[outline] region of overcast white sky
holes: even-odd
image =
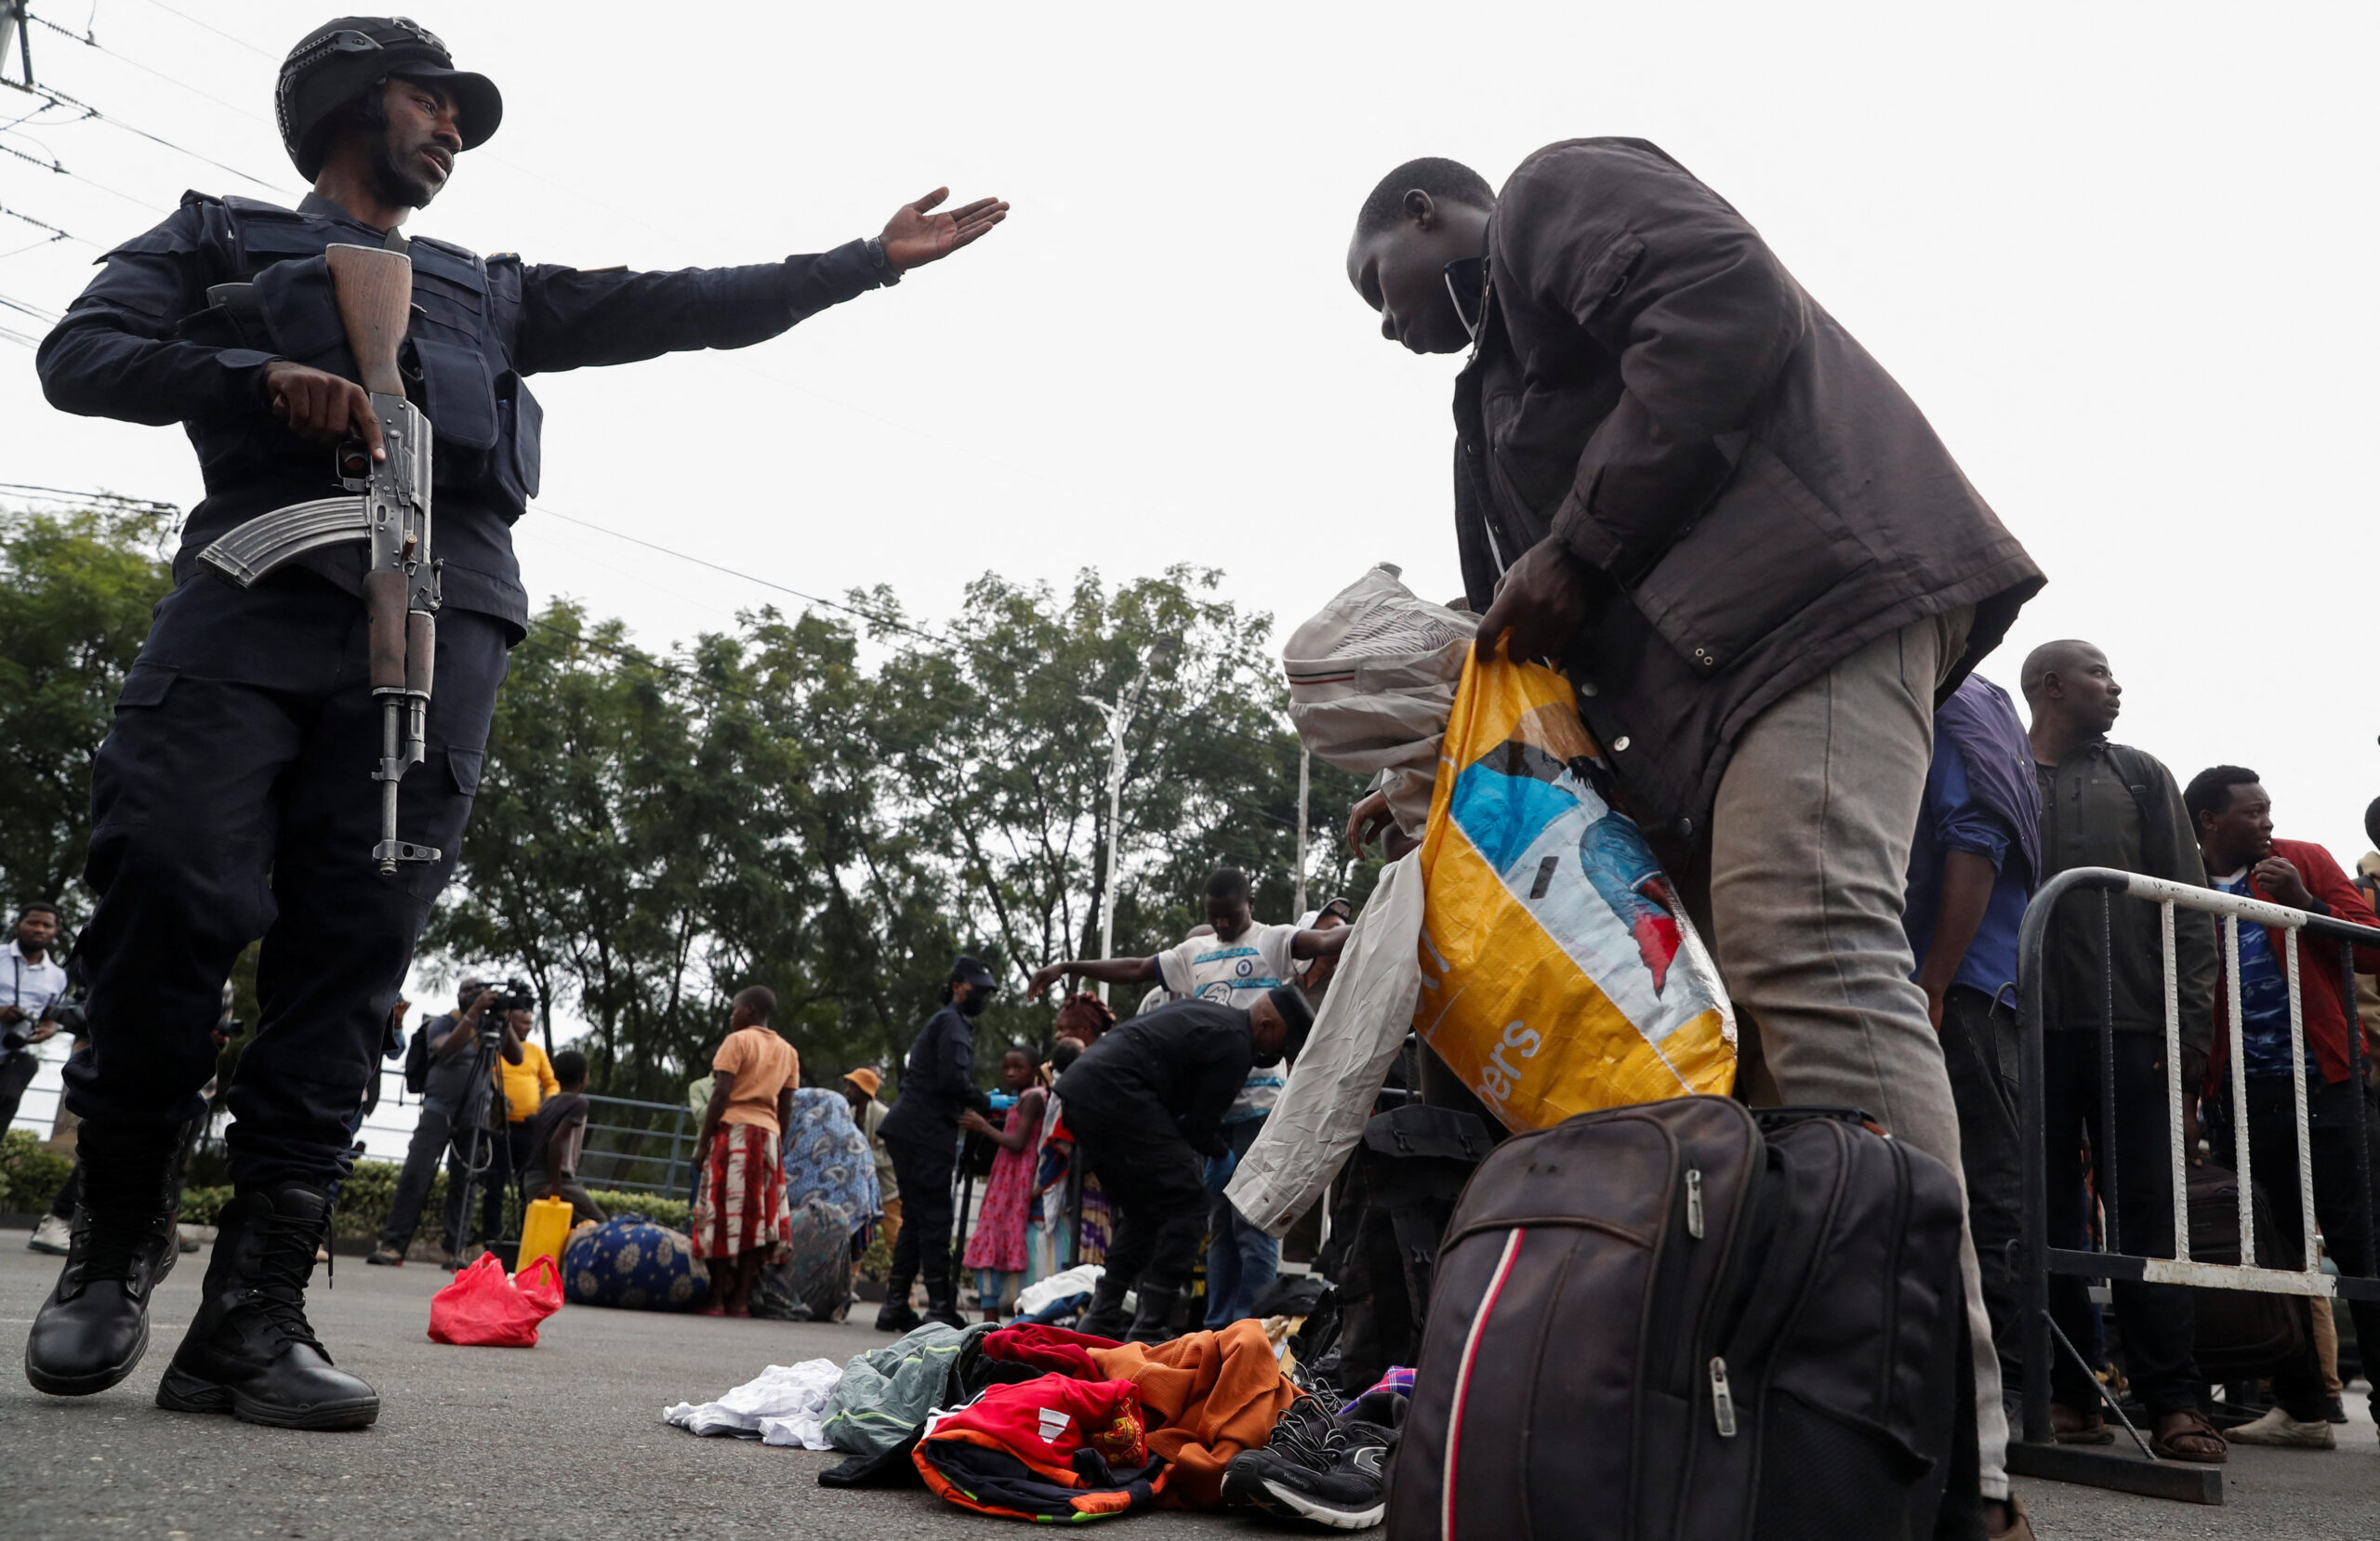
[[[1061,581],[1083,564],[1122,579],[1183,560],[1223,567],[1228,594],[1291,626],[1374,560],[1394,560],[1433,598],[1456,590],[1448,475],[1450,360],[1417,361],[1382,341],[1342,273],[1352,214],[1379,175],[1416,153],[1464,158],[1496,181],[1540,143],[1598,132],[1652,138],[1745,211],[1803,282],[1911,389],[1971,476],[2053,577],[1986,672],[2013,686],[2022,651],[2060,634],[2100,640],[2128,688],[2121,735],[2189,773],[2220,757],[2263,770],[2284,830],[2353,858],[2380,770],[2370,665],[2373,370],[2373,7],[1402,5],[580,6],[406,1],[508,99],[505,125],[414,230],[544,261],[668,267],[764,260],[877,230],[894,204],[938,184],[1013,200],[1012,221],[979,246],[747,351],[546,377],[546,507],[821,593],[887,581],[924,617],[945,617],[980,571]],[[328,5],[99,0],[97,36],[139,67],[37,29],[33,55],[44,80],[298,195],[269,116],[276,61]],[[106,246],[160,218],[183,188],[266,192],[106,125],[50,115],[0,136],[0,146],[58,160],[133,201],[0,155],[0,202]],[[661,647],[774,596],[531,511],[518,536],[533,595],[573,594]],[[0,478],[195,501],[199,479],[179,433],[56,415],[41,400],[27,350],[0,340]],[[98,253],[0,217],[0,297],[62,310]],[[34,12],[80,32],[91,0],[35,0]],[[0,123],[35,104],[0,90]]]

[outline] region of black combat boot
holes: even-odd
[[[1130,1281],[1104,1272],[1095,1285],[1091,1304],[1078,1320],[1076,1331],[1121,1342],[1130,1328],[1130,1319],[1125,1309],[1125,1297],[1130,1289]]]
[[[299,1182],[238,1192],[223,1212],[198,1311],[158,1390],[157,1405],[176,1412],[229,1413],[244,1421],[304,1429],[346,1429],[366,1427],[377,1418],[378,1398],[368,1383],[335,1368],[304,1315],[304,1294],[330,1214],[324,1192]]]
[[[1172,1322],[1180,1296],[1179,1288],[1154,1286],[1144,1281],[1137,1291],[1137,1311],[1130,1327],[1129,1341],[1148,1344],[1170,1342],[1177,1336]]]
[[[132,1132],[92,1130],[86,1126],[80,1150],[79,1200],[72,1224],[68,1256],[58,1283],[39,1311],[25,1344],[26,1377],[36,1390],[55,1395],[86,1395],[114,1386],[134,1370],[149,1344],[148,1305],[155,1288],[171,1271],[178,1255],[179,1126]]]
[[[923,1320],[910,1304],[911,1280],[895,1275],[888,1280],[885,1298],[875,1324],[877,1330],[899,1334],[906,1334],[920,1325]]]
[[[923,1322],[939,1322],[963,1331],[969,1324],[964,1316],[956,1307],[954,1286],[946,1277],[938,1283],[930,1283],[928,1288],[928,1305],[922,1318]]]

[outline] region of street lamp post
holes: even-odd
[[[1144,658],[1141,669],[1113,705],[1086,694],[1079,698],[1101,713],[1105,723],[1111,756],[1106,778],[1107,808],[1105,863],[1100,888],[1101,937],[1100,958],[1112,957],[1116,883],[1120,853],[1120,799],[1128,761],[1127,734],[1144,696],[1151,674],[1177,650],[1177,639],[1166,637],[1156,643]],[[1108,998],[1108,984],[1103,981],[1096,983],[1097,996],[1104,1004]]]
[[[1297,806],[1296,869],[1292,915],[1302,924],[1306,912],[1307,889],[1310,770],[1310,754],[1301,745]]]

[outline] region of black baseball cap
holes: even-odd
[[[961,955],[954,961],[949,977],[950,982],[957,983],[964,982],[980,991],[993,991],[998,989],[998,983],[989,968],[981,960],[970,955]]]
[[[1285,983],[1270,989],[1265,994],[1279,1012],[1287,1029],[1284,1056],[1293,1060],[1301,1053],[1310,1034],[1314,1021],[1313,1008],[1302,991],[1294,985]]]

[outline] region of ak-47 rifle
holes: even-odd
[[[438,566],[431,559],[432,432],[430,423],[406,400],[397,360],[411,311],[411,267],[402,252],[350,244],[331,244],[325,254],[342,323],[380,428],[386,459],[375,462],[361,442],[342,443],[335,460],[339,480],[350,494],[294,504],[251,519],[205,547],[199,560],[243,588],[299,555],[350,541],[367,541],[370,560],[363,584],[368,623],[370,686],[383,714],[383,754],[372,778],[380,783],[381,837],[372,853],[383,874],[394,874],[401,864],[436,863],[442,851],[397,838],[398,785],[408,768],[426,759],[426,714],[431,692],[436,612],[441,601]]]

